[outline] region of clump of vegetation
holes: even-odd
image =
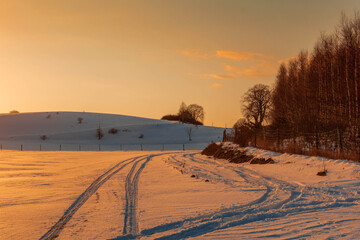
[[[8,113],[13,114],[18,114],[20,112],[16,110],[12,110]]]
[[[323,170],[325,171],[320,171],[316,174],[319,176],[326,176],[327,174],[327,170]]]
[[[274,160],[270,158],[267,159],[263,158],[255,158],[251,160],[250,164],[273,164],[274,162]]]
[[[184,123],[187,123],[197,125],[203,125],[204,117],[205,117],[204,110],[202,106],[196,104],[192,104],[188,106],[183,102],[182,102],[180,106],[180,108],[178,114],[174,115],[172,114],[166,115],[161,118],[162,120],[177,121]]]
[[[79,117],[77,118],[78,124],[82,124],[83,118],[81,117]]]
[[[115,128],[112,128],[108,130],[108,133],[111,134],[117,134],[118,132],[119,131]]]
[[[48,119],[52,118],[51,117],[51,114],[49,114],[45,117]]]
[[[45,135],[43,135],[39,138],[44,141],[47,140],[47,136]]]
[[[140,134],[138,138],[140,139],[144,138],[144,134]]]
[[[254,156],[249,154],[245,151],[236,148],[228,147],[227,146],[223,144],[212,143],[206,147],[201,153],[202,154],[208,156],[212,156],[215,158],[221,159],[225,159],[232,163],[238,163],[236,164],[248,162],[250,161],[251,164],[272,164],[276,162],[273,159],[269,158],[268,159],[262,158],[254,158]]]
[[[212,144],[209,144],[206,148],[202,150],[201,154],[204,155],[209,156],[213,156],[220,148],[221,150],[221,145],[214,143],[210,143]]]

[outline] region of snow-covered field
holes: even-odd
[[[61,239],[129,239],[141,237],[141,239],[181,239],[185,238],[204,239],[360,239],[360,167],[358,163],[336,160],[324,160],[329,174],[324,177],[316,176],[323,163],[322,158],[273,153],[248,147],[248,152],[257,157],[267,156],[275,159],[275,164],[266,165],[238,164],[229,163],[225,160],[215,159],[200,155],[199,151],[103,152],[36,152],[0,151],[0,239],[52,239],[57,236]]]
[[[204,126],[197,126],[175,122],[121,115],[79,112],[39,112],[35,113],[5,114],[0,115],[0,143],[3,149],[20,150],[38,150],[67,151],[87,151],[85,150],[95,151],[99,150],[99,144],[102,151],[111,150],[145,150],[182,150],[184,145],[186,150],[198,150],[202,149],[212,141],[221,141],[224,128]],[[97,139],[97,130],[100,127],[103,134],[103,139]],[[111,129],[117,129],[117,134],[111,134],[107,131]],[[191,129],[191,141],[189,141],[188,129]]]

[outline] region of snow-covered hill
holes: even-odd
[[[95,150],[100,143],[103,150],[118,150],[122,148],[125,150],[138,150],[140,145],[143,145],[144,150],[161,150],[163,143],[165,149],[180,149],[184,143],[188,149],[201,149],[212,141],[217,141],[221,140],[223,128],[210,127],[206,126],[197,126],[160,120],[121,115],[79,112],[41,112],[37,113],[28,113],[0,115],[0,142],[4,148],[11,149],[19,149],[22,143],[24,150],[38,150],[41,143],[43,150],[59,150],[59,144],[62,144],[62,150],[77,150],[80,144],[81,150]],[[101,140],[97,139],[96,135],[99,125],[104,136]],[[107,132],[114,127],[118,131],[115,135]],[[191,141],[189,141],[188,131],[191,127]],[[46,141],[40,138],[45,135]]]

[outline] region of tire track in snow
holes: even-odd
[[[57,238],[64,227],[67,223],[77,211],[96,191],[108,180],[115,174],[131,163],[139,159],[145,158],[143,157],[147,155],[139,156],[138,157],[130,158],[118,163],[96,179],[71,205],[65,212],[61,218],[39,239],[44,240],[53,239]]]
[[[138,221],[137,217],[138,195],[138,184],[140,177],[140,175],[143,170],[148,162],[152,160],[155,157],[170,154],[168,153],[162,153],[160,154],[156,154],[148,155],[144,158],[139,159],[135,161],[126,178],[125,183],[125,209],[123,231],[123,235],[119,236],[113,239],[135,239],[139,234]],[[138,164],[143,161],[144,161],[137,170],[136,169]]]
[[[173,232],[157,239],[182,239],[192,237],[200,236],[214,231],[238,226],[252,222],[260,221],[266,219],[280,218],[289,214],[300,214],[306,212],[313,212],[341,207],[353,206],[359,203],[360,199],[349,197],[346,199],[342,197],[347,193],[341,189],[333,190],[331,195],[329,195],[329,189],[322,189],[296,185],[270,177],[260,175],[253,171],[243,168],[235,168],[232,166],[208,159],[194,158],[195,154],[185,154],[179,157],[185,158],[196,163],[196,168],[201,169],[198,164],[205,164],[203,170],[209,173],[208,169],[206,169],[206,165],[213,164],[231,169],[247,181],[256,185],[266,187],[266,192],[260,198],[248,204],[230,207],[205,214],[170,223],[160,225],[153,228],[143,230],[138,237],[160,233]],[[318,195],[322,195],[324,199],[309,202],[304,195],[309,194],[313,194],[314,190]],[[287,197],[281,198],[284,193]],[[181,160],[174,160],[180,163]]]
[[[126,196],[125,205],[125,215],[124,220],[123,235],[129,237],[138,235],[138,224],[136,212],[137,208],[138,192],[138,185],[139,177],[146,165],[155,155],[152,155],[147,157],[147,158],[137,170],[135,173],[135,170],[138,164],[145,159],[142,159],[134,163],[126,178],[125,185],[125,198]]]

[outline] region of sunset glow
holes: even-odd
[[[0,2],[0,112],[6,113],[14,109],[23,112],[52,111],[77,111],[113,113],[160,119],[163,115],[176,112],[181,102],[200,104],[205,110],[205,125],[232,126],[241,115],[240,100],[245,91],[256,83],[273,85],[279,64],[295,55],[302,49],[311,50],[321,31],[332,31],[339,21],[341,11],[351,14],[356,9],[360,9],[360,1],[230,1],[82,1],[13,0]]]

